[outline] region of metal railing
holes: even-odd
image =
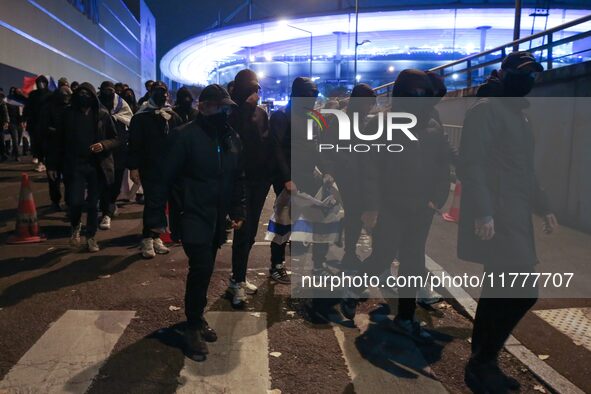
[[[476,54],[470,55],[455,61],[430,69],[429,71],[437,72],[443,77],[447,77],[453,75],[458,76],[462,74],[466,74],[466,87],[471,87],[473,82],[473,75],[474,71],[502,62],[506,55],[524,43],[531,43],[535,40],[542,38],[543,44],[526,49],[533,54],[539,53],[538,57],[539,61],[546,64],[546,69],[549,70],[553,68],[556,59],[553,55],[553,48],[566,44],[584,39],[591,36],[591,29],[579,33],[575,33],[559,40],[554,40],[555,33],[562,32],[568,28],[582,24],[591,21],[591,14],[543,31]],[[374,89],[379,96],[390,95],[394,81],[386,84],[379,86]],[[576,52],[565,56],[570,56],[580,53],[591,51],[591,47]],[[465,67],[458,69],[454,69],[454,67],[464,65]],[[500,54],[491,59],[487,58],[496,54]],[[545,50],[545,59],[543,56]]]

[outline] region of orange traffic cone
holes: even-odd
[[[461,183],[458,179],[455,184],[454,196],[453,198],[452,205],[450,208],[449,212],[443,214],[442,216],[444,220],[457,223],[459,221],[460,213],[461,191]]]
[[[43,234],[39,234],[39,229],[36,209],[28,175],[23,173],[22,178],[16,224],[15,234],[9,237],[7,243],[12,244],[35,243],[44,241],[46,238]]]
[[[160,239],[166,244],[174,243],[173,242],[170,231],[167,225],[166,232],[160,234]],[[169,221],[169,204],[167,203],[166,205],[165,212],[167,220],[167,224]]]

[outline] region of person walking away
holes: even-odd
[[[63,115],[70,104],[72,92],[66,84],[53,92],[42,108],[39,123],[39,136],[44,142],[44,150],[48,156],[52,148],[51,144],[56,138],[55,134],[62,121]],[[55,168],[55,176],[49,176],[49,168],[47,168],[47,175],[50,197],[52,204],[52,209],[57,212],[62,210],[60,203],[62,198],[61,185],[63,178],[63,168]]]
[[[163,211],[173,185],[180,182],[183,188],[182,214],[180,234],[183,248],[189,260],[189,271],[187,277],[185,297],[185,312],[187,320],[184,351],[187,356],[198,361],[203,361],[208,353],[207,342],[217,341],[217,335],[204,318],[204,311],[207,304],[207,292],[214,266],[217,250],[225,240],[225,219],[228,214],[235,230],[241,227],[245,218],[245,202],[244,179],[240,139],[227,123],[227,116],[235,105],[226,90],[219,85],[208,85],[199,96],[199,113],[196,119],[174,130],[165,153],[167,159],[163,164],[163,173],[152,194],[153,204],[146,204],[146,222],[149,228],[163,232],[167,222]]]
[[[6,98],[3,90],[0,90],[0,144],[1,142],[0,151],[0,161],[2,162],[7,160],[8,156],[6,153],[6,145],[4,139],[4,134],[9,128],[10,121],[9,112],[6,103]]]
[[[154,209],[152,197],[153,190],[162,180],[162,168],[171,158],[165,154],[163,149],[170,135],[170,131],[182,123],[180,117],[166,104],[168,97],[168,87],[164,82],[158,81],[153,83],[150,98],[131,119],[129,130],[129,152],[128,167],[130,171],[130,178],[134,183],[142,185],[144,192],[144,225],[142,233],[141,250],[142,256],[147,259],[154,258],[156,254],[166,254],[170,251],[163,243],[159,236],[160,234],[151,230],[146,224],[146,214]]]
[[[99,100],[104,107],[109,111],[115,125],[119,139],[119,146],[113,150],[114,168],[114,182],[109,186],[104,188],[100,198],[100,207],[102,214],[102,218],[99,227],[102,230],[110,230],[112,218],[117,215],[117,209],[116,202],[120,192],[124,174],[127,164],[129,134],[128,130],[133,114],[128,104],[120,96],[116,94],[113,83],[109,81],[105,81],[100,85],[99,96]]]
[[[39,172],[43,172],[46,170],[43,162],[43,143],[42,139],[39,135],[39,131],[38,127],[42,108],[51,93],[48,88],[48,79],[43,75],[39,75],[35,80],[36,89],[29,94],[24,110],[24,117],[27,123],[27,129],[29,134],[33,157],[33,163],[36,164],[35,171]]]
[[[500,70],[494,72],[486,83],[479,88],[477,95],[481,97],[466,114],[462,134],[457,172],[462,184],[462,200],[458,233],[458,257],[464,260],[483,264],[485,271],[497,274],[505,272],[533,272],[538,259],[536,254],[532,216],[535,212],[544,218],[544,232],[551,233],[557,226],[556,217],[551,213],[545,193],[537,181],[534,166],[534,141],[533,132],[524,111],[530,103],[524,98],[534,86],[537,74],[544,69],[529,52],[519,51],[510,53],[503,61]],[[472,353],[465,370],[465,382],[472,390],[480,392],[505,392],[519,388],[519,383],[504,373],[498,366],[498,355],[510,333],[537,300],[537,288],[503,289],[492,288],[489,282],[484,284],[475,316],[472,338]]]
[[[232,296],[232,306],[236,308],[244,307],[246,300],[246,295],[256,293],[257,287],[249,281],[246,276],[249,256],[257,234],[261,213],[270,188],[273,182],[274,170],[274,158],[270,140],[268,115],[264,109],[258,106],[260,86],[255,72],[248,69],[239,71],[235,77],[231,98],[238,106],[230,115],[229,124],[238,134],[242,142],[245,167],[246,183],[246,222],[240,229],[234,230],[234,234],[232,246],[232,274],[227,292]]]
[[[69,206],[69,215],[72,228],[70,242],[73,247],[78,247],[80,243],[82,209],[86,205],[87,211],[86,234],[86,242],[89,252],[99,252],[99,247],[95,237],[98,225],[98,216],[97,205],[102,188],[113,183],[114,179],[114,169],[113,158],[111,153],[118,145],[116,129],[108,112],[101,106],[92,83],[83,82],[72,95],[72,104],[64,111],[61,123],[52,139],[48,159],[49,175],[52,179],[56,178],[60,168],[63,172],[68,196],[66,200]],[[85,199],[85,190],[87,195]]]

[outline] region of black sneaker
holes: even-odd
[[[290,277],[285,268],[284,263],[280,263],[282,264],[277,264],[269,270],[271,278],[275,281],[282,284],[288,284],[292,283]]]
[[[207,342],[216,342],[218,338],[216,331],[212,328],[211,328],[207,322],[204,319],[201,328],[201,334],[203,339]]]
[[[414,341],[421,344],[430,344],[434,342],[433,337],[425,330],[421,327],[420,322],[413,320],[396,317],[392,322],[389,328],[394,332],[408,337]]]
[[[195,361],[204,361],[206,357],[209,352],[208,349],[207,344],[202,335],[202,330],[198,328],[187,327],[185,334],[185,346],[184,351],[186,356],[191,359]]]
[[[356,313],[356,309],[360,300],[353,298],[345,298],[340,301],[340,306],[341,312],[343,316],[350,320],[354,320]]]
[[[465,369],[465,382],[469,388],[473,390],[476,393],[506,393],[509,391],[516,391],[521,388],[521,384],[515,379],[505,374],[500,368],[497,363],[493,361],[489,362],[480,362],[473,359],[470,359]]]

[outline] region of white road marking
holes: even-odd
[[[440,382],[430,377],[432,372],[416,346],[411,340],[388,332],[383,328],[370,321],[368,314],[358,314],[355,320],[358,329],[348,328],[333,324],[334,331],[350,374],[356,394],[395,393],[448,393]]]
[[[208,394],[225,393],[256,394],[265,393],[271,388],[269,372],[267,322],[266,313],[261,312],[258,317],[249,312],[207,312],[206,317],[208,323],[218,332],[218,342],[208,344],[210,353],[205,361],[199,363],[185,357],[185,364],[180,373],[179,381],[181,382],[176,393]]]
[[[83,393],[87,390],[102,364],[106,360],[125,329],[135,315],[135,311],[95,311],[69,310],[61,318],[56,321],[7,374],[0,384],[0,391],[5,390],[12,393]]]

